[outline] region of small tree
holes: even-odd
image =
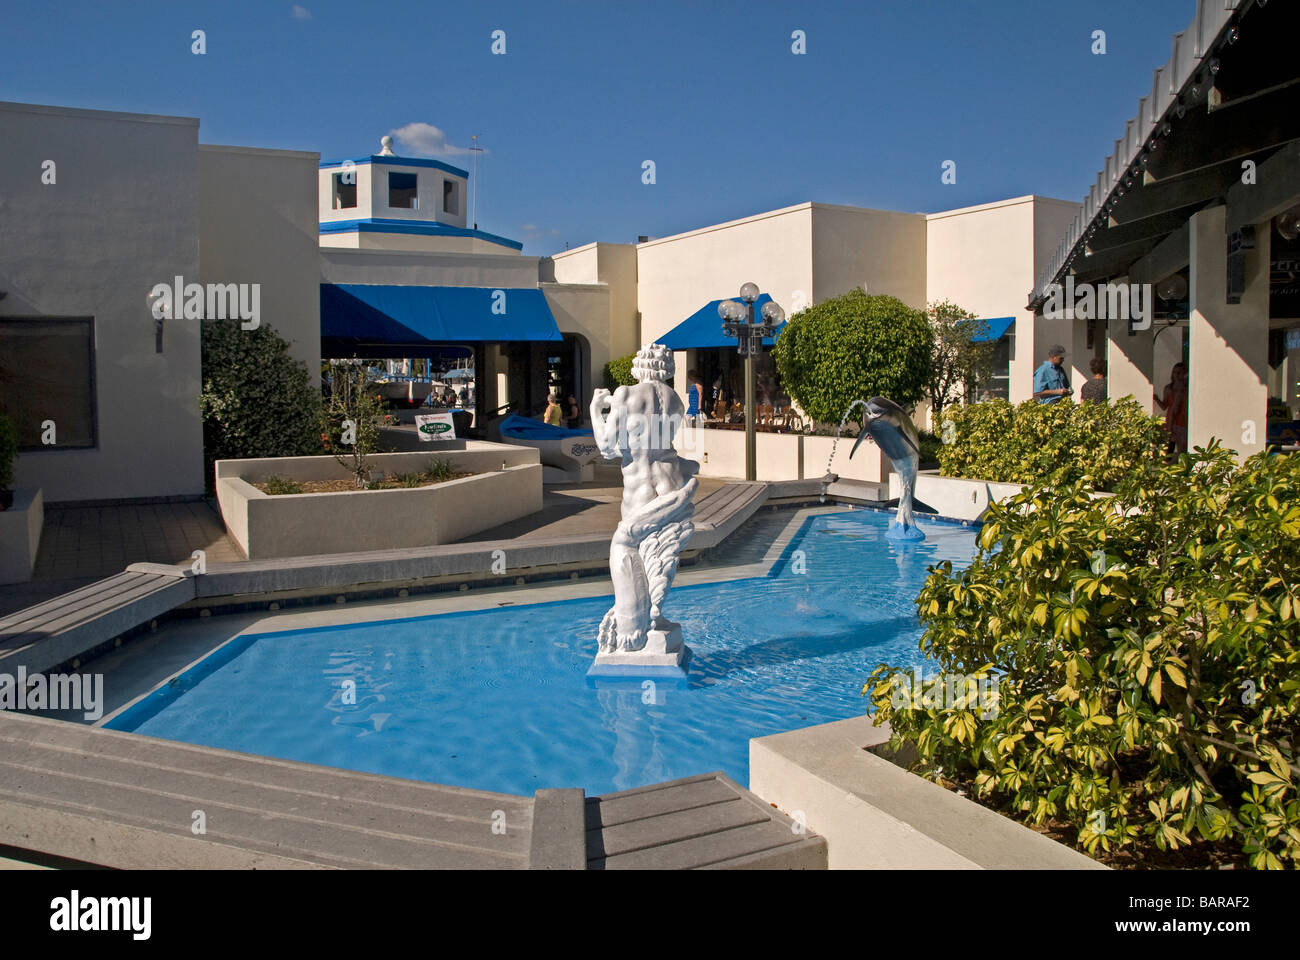
[[[606,389],[612,390],[621,385],[633,386],[636,382],[631,372],[632,364],[635,358],[635,353],[623,357],[612,359],[605,365],[604,376]]]
[[[878,395],[887,397],[905,408],[923,398],[932,360],[934,334],[925,312],[912,308],[891,295],[869,295],[857,289],[799,312],[786,324],[772,352],[786,391],[812,419],[823,422],[838,422],[853,401]]]
[[[317,428],[320,395],[312,386],[306,365],[288,355],[288,343],[266,322],[251,330],[242,330],[238,320],[210,320],[202,322],[202,392],[198,400],[203,421],[205,456],[209,481],[212,476],[211,465],[215,460],[306,455],[321,452]]]
[[[364,361],[331,363],[330,394],[322,409],[322,441],[338,463],[352,471],[356,486],[363,489],[369,481],[368,457],[377,451],[381,419],[385,409],[384,403],[376,393]]]
[[[934,345],[929,376],[926,383],[926,392],[935,416],[947,405],[960,397],[963,389],[973,391],[992,378],[993,342],[975,342],[974,338],[984,332],[986,325],[971,313],[945,299],[929,305],[927,312],[934,334]]]

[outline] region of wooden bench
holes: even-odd
[[[196,582],[180,568],[138,563],[122,573],[17,612],[0,620],[0,670],[11,672],[22,666],[30,673],[45,671],[73,658],[194,598]]]

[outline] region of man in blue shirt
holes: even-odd
[[[1062,365],[1066,352],[1063,346],[1056,344],[1048,349],[1048,359],[1035,371],[1033,381],[1033,398],[1044,404],[1056,402],[1072,393],[1068,376]]]

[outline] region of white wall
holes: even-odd
[[[467,178],[438,168],[404,163],[394,158],[396,162],[382,162],[374,159],[358,162],[353,169],[356,176],[357,207],[335,209],[333,205],[333,184],[335,175],[344,171],[341,165],[333,165],[317,170],[319,220],[323,222],[372,218],[427,221],[434,221],[463,228],[468,225],[467,210],[469,199]],[[413,173],[417,178],[417,208],[389,208],[388,172]],[[443,209],[444,181],[456,184],[457,197],[456,211],[450,214]]]
[[[811,303],[819,303],[865,285],[868,293],[894,296],[915,308],[924,308],[927,282],[926,239],[926,218],[922,215],[813,203],[812,211],[813,289]]]
[[[315,384],[319,384],[320,339],[319,254],[315,178],[319,155],[314,153],[205,145],[198,148],[201,274],[203,283],[259,283],[261,287],[261,320],[290,342],[290,355],[305,364]]]
[[[0,103],[0,208],[0,288],[9,292],[0,305],[0,315],[94,316],[98,447],[21,453],[16,462],[16,485],[42,487],[46,502],[201,494],[203,490],[201,425],[197,400],[200,389],[200,333],[197,321],[167,320],[163,354],[155,353],[154,323],[145,298],[154,285],[181,275],[189,282],[200,281],[199,226],[198,120]],[[41,184],[42,164],[56,161],[56,184]]]
[[[744,282],[754,282],[792,315],[795,292],[800,291],[813,296],[812,204],[807,203],[637,245],[637,297],[641,314],[640,340],[651,343],[712,300],[735,296]]]

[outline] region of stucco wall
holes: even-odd
[[[651,343],[709,302],[724,297],[734,297],[743,283],[751,280],[791,314],[796,290],[811,294],[813,287],[812,204],[804,204],[637,245],[637,294],[641,315],[640,340]]]
[[[204,283],[259,283],[261,287],[261,320],[290,342],[290,355],[305,364],[315,384],[319,384],[320,339],[318,222],[313,173],[320,159],[315,153],[204,145],[199,148],[200,272]]]
[[[167,320],[163,354],[155,353],[154,323],[145,298],[154,285],[181,275],[189,282],[199,282],[198,120],[0,103],[0,288],[9,294],[0,304],[0,316],[94,317],[97,439],[96,449],[35,451],[21,454],[15,464],[15,485],[41,487],[47,502],[202,494],[202,434],[197,399],[200,388],[200,333],[196,321]],[[55,160],[56,183],[41,183],[42,162]]]
[[[814,203],[812,207],[813,303],[821,302],[865,285],[868,293],[893,295],[916,308],[924,307],[926,295],[926,218],[922,215]]]

